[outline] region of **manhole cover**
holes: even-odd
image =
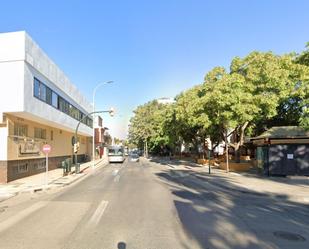
[[[277,231],[273,233],[274,235],[275,236],[279,238],[291,241],[306,241],[306,239],[302,236],[298,234],[284,231]]]

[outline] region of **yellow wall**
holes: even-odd
[[[9,135],[8,138],[8,160],[13,160],[32,159],[46,156],[42,152],[38,155],[19,155],[19,148],[20,144],[24,144],[26,141],[35,144],[38,148],[39,146],[41,152],[42,147],[46,143],[50,145],[52,149],[49,155],[51,157],[71,155],[72,151],[71,139],[74,133],[69,132],[56,128],[49,126],[44,125],[11,115],[7,115]],[[80,143],[80,148],[78,154],[86,154],[91,156],[91,137],[82,136],[78,136]],[[14,123],[24,124],[28,126],[28,138],[18,137],[14,136]],[[42,139],[34,138],[34,128],[39,128],[46,129],[46,139]],[[51,131],[53,131],[53,138],[51,141]]]

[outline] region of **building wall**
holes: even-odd
[[[8,154],[8,160],[21,160],[37,158],[44,158],[45,155],[41,152],[41,148],[46,143],[51,144],[52,150],[49,156],[51,157],[66,156],[72,154],[72,147],[71,140],[75,133],[65,131],[54,127],[48,126],[19,117],[9,115],[7,116],[8,124],[8,136],[7,140]],[[91,141],[85,136],[79,135],[78,137],[80,141],[80,149],[78,154],[91,154]],[[24,145],[28,142],[31,147],[34,142],[34,147],[38,148],[40,152],[39,154],[21,155],[19,151],[19,147]],[[28,134],[27,138],[19,137],[14,136],[14,124],[18,124],[27,125],[28,129]],[[34,137],[34,128],[41,128],[46,130],[46,139],[39,139]]]
[[[81,106],[88,112],[92,112],[92,106],[87,100],[81,93],[78,89],[59,68],[44,52],[31,38],[28,34],[25,33],[25,56],[26,62],[43,75],[51,82],[53,82],[58,89],[62,89],[64,93]]]
[[[24,83],[23,85],[24,79],[24,61],[18,61],[4,62],[0,60],[0,83],[1,87],[0,96],[0,114],[4,112],[15,112],[23,110],[24,98],[23,99]],[[1,117],[2,120],[2,114]]]
[[[17,61],[24,60],[25,58],[25,34],[24,30],[19,32],[0,33],[0,61]]]
[[[26,63],[25,65],[24,102],[24,117],[35,120],[41,123],[45,123],[47,125],[58,126],[58,128],[69,131],[74,131],[78,121],[67,114],[62,112],[54,107],[44,102],[33,96],[34,89],[34,76],[41,81],[60,96],[71,103],[77,108],[85,113],[88,111],[79,104],[79,99],[74,100],[67,95],[62,89],[60,89],[52,82],[43,75],[35,70],[34,68]],[[88,126],[82,123],[81,123],[79,127],[79,133],[91,136],[92,134],[92,129]]]
[[[86,114],[92,111],[92,106],[87,100],[56,65],[32,39],[25,31],[20,32],[4,33],[0,34],[0,82],[2,89],[0,92],[0,182],[4,182],[41,172],[43,169],[44,155],[41,151],[43,144],[49,143],[52,147],[52,151],[49,155],[50,161],[50,169],[60,166],[62,160],[72,155],[72,150],[71,139],[77,125],[78,121],[67,114],[34,97],[34,77],[36,77],[52,90],[82,112]],[[80,140],[80,149],[78,154],[80,159],[87,155],[91,155],[91,144],[92,128],[82,123],[81,122],[78,133]],[[28,132],[27,137],[19,136],[14,136],[14,123],[24,124],[28,126]],[[46,129],[46,139],[42,139],[34,138],[34,127]],[[15,172],[24,167],[29,169],[24,172]],[[7,117],[5,121],[3,117]]]
[[[4,161],[0,160],[0,183],[6,183],[7,181],[7,161]]]
[[[5,124],[1,124],[0,127],[0,161],[4,161],[7,160],[7,144],[8,130],[6,125]]]
[[[25,118],[49,125],[63,127],[61,128],[71,132],[76,126],[78,121],[72,118],[53,107],[37,99],[33,95],[33,87],[34,77],[38,78],[61,96],[86,114],[92,111],[92,106],[87,100],[79,91],[76,86],[72,84],[66,76],[35,42],[24,31],[20,32],[4,33],[0,34],[0,84],[5,86],[5,91],[0,91],[0,124],[2,117],[2,113],[13,113],[17,112]],[[82,134],[91,136],[93,129],[81,123],[79,130]]]
[[[0,160],[0,182],[5,182],[10,181],[35,174],[45,171],[45,155],[42,151],[42,146],[46,143],[51,145],[52,149],[49,155],[49,170],[52,170],[61,167],[61,162],[67,158],[72,158],[73,151],[72,150],[71,139],[74,134],[57,128],[45,125],[12,115],[7,115],[6,118],[7,122],[7,126],[2,125],[0,129],[0,134],[1,148],[6,148],[6,160]],[[86,155],[89,160],[91,154],[92,142],[90,137],[79,135],[78,138],[80,142],[80,149],[78,153],[79,161],[84,161]],[[23,137],[14,135],[14,124],[27,125],[28,132],[27,137]],[[46,130],[46,139],[34,138],[34,128],[41,128]],[[28,168],[24,172],[19,170],[24,167]]]

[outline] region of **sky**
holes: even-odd
[[[103,0],[73,1],[37,1],[31,0],[23,1],[11,0],[1,2],[0,32],[7,32],[25,30],[91,102],[93,90],[97,84],[111,80],[115,83],[101,86],[96,93],[95,104],[97,110],[107,110],[114,106],[117,114],[112,118],[107,115],[103,116],[105,126],[109,127],[111,135],[125,139],[127,133],[127,129],[132,112],[136,107],[156,98],[167,97],[174,97],[182,91],[201,83],[206,73],[216,66],[228,67],[233,57],[238,56],[243,57],[252,51],[272,51],[277,54],[302,51],[309,40],[309,0],[221,0],[216,1],[198,0],[121,0],[107,1]]]

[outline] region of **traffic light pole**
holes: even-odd
[[[74,137],[74,150],[75,166],[75,173],[79,173],[79,168],[77,166],[77,155],[78,151],[77,144],[77,137],[78,129],[82,121],[83,121],[89,116],[98,113],[111,113],[109,114],[113,115],[114,111],[112,108],[111,110],[105,111],[99,111],[91,112],[86,115],[80,120],[79,121],[76,127]],[[93,126],[94,124],[94,119],[93,121]],[[94,137],[93,138],[94,140]]]

